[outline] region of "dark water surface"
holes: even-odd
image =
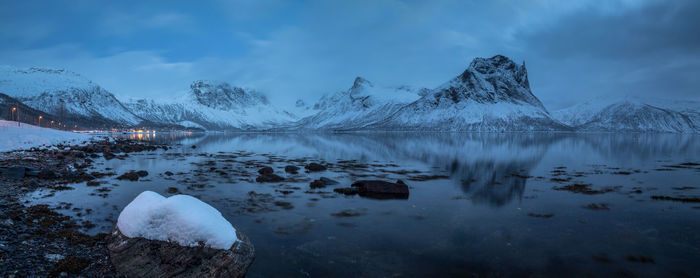
[[[98,225],[87,232],[108,232],[123,207],[142,191],[151,190],[169,196],[168,189],[195,196],[215,207],[253,242],[257,255],[248,277],[404,276],[409,277],[474,276],[664,276],[697,277],[700,270],[700,203],[691,201],[700,196],[700,142],[699,136],[660,134],[563,134],[393,133],[385,134],[368,133],[364,134],[196,134],[185,136],[158,134],[154,140],[175,144],[172,150],[131,154],[123,160],[96,160],[94,171],[123,173],[130,170],[146,170],[151,174],[139,182],[119,181],[114,176],[100,179],[106,183],[95,188],[75,183],[75,190],[34,192],[27,197],[35,202],[61,206],[71,202],[73,207],[62,211]],[[332,188],[345,187],[360,179],[404,180],[411,188],[408,200],[377,200],[334,193]],[[284,165],[302,166],[309,162],[318,162],[329,165],[328,172],[285,174]],[[257,169],[268,165],[288,180],[278,183],[256,183]],[[309,181],[321,177],[336,179],[340,184],[321,189],[309,190]],[[167,170],[176,174],[170,177],[164,174]]]

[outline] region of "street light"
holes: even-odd
[[[39,127],[41,127],[41,119],[44,117],[40,115],[38,119],[39,119]]]

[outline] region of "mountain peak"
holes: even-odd
[[[526,67],[524,61],[521,66],[517,65],[514,61],[507,57],[502,55],[496,55],[490,58],[477,58],[473,59],[469,66],[461,76],[462,80],[465,81],[473,74],[479,74],[488,77],[498,75],[507,77],[511,77],[520,84],[529,89],[529,84]]]
[[[372,87],[374,86],[371,82],[364,78],[358,76],[358,77],[355,78],[353,85],[351,89],[357,89],[363,87]]]
[[[542,103],[531,93],[525,65],[518,65],[507,57],[501,55],[497,55],[490,58],[475,58],[464,72],[458,76],[437,89],[437,93],[434,96],[439,102],[444,101],[456,103],[466,100],[482,103],[491,103],[506,102],[532,105],[546,111]]]
[[[247,90],[240,87],[232,86],[225,82],[205,80],[196,80],[190,86],[190,92],[197,102],[208,107],[223,110],[229,110],[238,107],[244,107],[262,104],[267,105],[269,102],[265,96],[253,90]]]

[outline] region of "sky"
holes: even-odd
[[[634,96],[700,100],[700,0],[630,0],[582,1],[578,0],[486,1],[451,0],[441,1],[358,0],[348,1],[237,0],[229,1],[20,1],[0,0],[0,64],[22,67],[32,66],[68,69],[89,78],[124,100],[131,98],[164,99],[184,93],[194,80],[216,80],[261,91],[278,107],[291,107],[298,98],[313,104],[321,95],[348,89],[357,75],[383,86],[436,87],[464,71],[474,57],[507,56],[519,63],[526,62],[532,91],[551,111],[593,98],[617,96]]]

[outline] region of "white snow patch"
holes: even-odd
[[[191,196],[185,195],[177,195],[166,198],[160,194],[150,191],[144,191],[125,207],[118,218],[117,226],[121,233],[128,237],[142,237],[147,239],[174,242],[184,246],[199,246],[200,241],[209,247],[219,249],[229,249],[237,240],[235,228],[221,214],[217,209]]]
[[[0,152],[4,152],[16,150],[28,149],[34,147],[54,145],[61,143],[75,143],[91,139],[89,135],[39,127],[23,123],[18,126],[18,123],[13,121],[0,120]]]

